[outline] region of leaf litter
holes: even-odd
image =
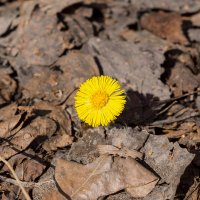
[[[146,200],[187,199],[199,200],[199,172],[200,163],[199,96],[200,73],[199,62],[199,11],[200,5],[198,0],[171,1],[167,0],[157,1],[145,1],[91,0],[49,1],[45,0],[29,1],[15,1],[2,0],[0,4],[0,115],[0,157],[7,160],[19,179],[22,186],[28,193],[33,200],[64,199],[82,199],[133,200],[142,199]],[[95,75],[108,75],[118,79],[126,93],[127,103],[124,111],[118,119],[107,127],[91,128],[79,120],[74,109],[74,96],[80,84]],[[25,199],[19,187],[19,183],[15,178],[6,165],[0,162],[0,199]]]

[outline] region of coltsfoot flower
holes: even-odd
[[[85,82],[81,84],[80,88],[75,97],[75,108],[80,119],[90,125],[96,127],[101,125],[106,126],[111,122],[117,118],[123,110],[126,102],[126,97],[118,81],[108,76],[95,76]]]

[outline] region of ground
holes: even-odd
[[[85,200],[183,200],[200,200],[200,194],[200,43],[200,0],[182,0],[178,1],[168,0],[55,0],[0,0],[0,161],[0,196],[2,200],[26,199],[41,200],[62,200],[66,199]],[[119,117],[107,126],[93,128],[80,120],[74,106],[74,98],[80,85],[89,78],[101,75],[110,76],[118,81],[125,92],[126,98],[125,108]]]

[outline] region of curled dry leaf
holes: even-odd
[[[31,143],[34,140],[40,136],[44,136],[48,137],[48,135],[53,135],[54,132],[55,134],[57,127],[55,121],[51,120],[53,119],[39,117],[35,119],[30,123],[30,124],[22,129],[18,132],[14,136],[9,142],[9,144],[5,143],[0,146],[0,154],[2,157],[6,159],[20,152],[28,147]]]
[[[16,127],[16,126],[19,122],[21,118],[21,115],[15,115],[17,116],[13,116],[10,120],[9,118],[7,121],[0,122],[0,136],[1,138],[8,137],[13,134],[12,133],[11,131]]]
[[[68,114],[64,109],[62,106],[57,106],[45,101],[39,101],[35,103],[33,107],[35,113],[40,116],[45,116],[50,118],[54,120],[57,124],[59,126],[57,132],[60,135],[65,135],[63,134],[70,135],[71,135],[71,122]]]
[[[188,44],[188,40],[187,39],[183,33],[182,28],[182,19],[180,14],[173,12],[169,13],[161,11],[159,12],[157,12],[147,13],[143,15],[140,22],[142,27],[147,30],[162,38],[166,39],[174,43],[179,43],[184,45]]]
[[[54,136],[52,137],[43,144],[43,148],[47,151],[54,151],[58,149],[58,148],[62,148],[72,144],[72,137],[66,134],[62,135],[60,135]]]
[[[38,157],[34,157],[34,152],[30,150],[28,150],[24,153],[26,154],[18,154],[10,158],[8,162],[12,166],[16,173],[16,174],[21,181],[31,182],[33,181],[42,174],[43,170],[47,167],[46,166],[43,162],[39,161],[38,162]],[[1,168],[2,171],[8,171],[9,173],[9,170],[5,164],[2,170]],[[11,176],[12,178],[12,175]]]
[[[87,165],[83,165],[73,162],[60,159],[57,160],[55,172],[55,178],[60,188],[68,195],[74,200],[95,200],[102,196],[111,194],[119,191],[124,189],[128,192],[134,197],[143,197],[147,195],[155,186],[158,180],[156,176],[145,168],[135,160],[131,158],[123,159],[125,158],[115,157],[113,160],[112,156],[105,155],[98,158],[93,162]]]
[[[10,101],[16,90],[17,86],[16,82],[15,80],[11,78],[10,74],[5,70],[4,69],[0,69],[1,78],[0,81],[0,105],[5,103],[10,102]]]
[[[0,111],[0,121],[5,121],[11,118],[16,114],[17,109],[17,105],[16,103],[12,103],[8,105],[1,108]]]

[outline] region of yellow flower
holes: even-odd
[[[108,76],[101,76],[97,77],[93,77],[82,84],[80,88],[75,97],[75,107],[78,115],[81,120],[85,122],[94,127],[100,126],[100,125],[104,126],[108,125],[111,121],[115,120],[118,115],[123,111],[125,103],[126,103],[124,91],[122,90],[120,85],[118,81],[113,79]]]

